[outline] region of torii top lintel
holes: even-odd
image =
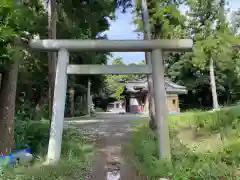
[[[179,39],[175,40],[171,39],[147,40],[86,40],[74,39],[70,40],[66,39],[61,39],[55,40],[51,39],[35,40],[34,39],[30,41],[30,47],[36,49],[47,51],[56,51],[60,49],[65,49],[71,51],[98,51],[121,52],[149,52],[155,49],[161,49],[165,51],[184,52],[188,51],[192,51],[193,41],[190,39]]]

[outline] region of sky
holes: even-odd
[[[119,11],[116,12],[117,19],[114,21],[110,21],[110,29],[105,33],[107,34],[109,39],[112,40],[133,40],[140,39],[143,37],[139,37],[137,33],[133,31],[137,28],[136,27],[132,22],[132,18],[131,11],[127,11],[129,12],[123,14]],[[108,59],[109,60],[108,64],[111,64],[111,60],[117,57],[121,57],[126,64],[133,63],[137,63],[141,62],[144,58],[144,53],[142,52],[113,52],[113,57]],[[240,0],[229,0],[229,5],[230,11],[234,11],[240,8]],[[186,11],[187,7],[183,6],[179,8],[183,14]]]

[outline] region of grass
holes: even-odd
[[[31,165],[27,167],[23,167],[7,168],[4,173],[0,179],[4,180],[59,180],[80,179],[85,180],[87,175],[91,170],[91,163],[93,155],[93,145],[91,141],[87,140],[75,129],[66,130],[63,135],[62,153],[61,160],[57,165],[45,166],[43,164],[45,157],[46,153],[46,149],[48,141],[48,132],[49,124],[45,122],[20,122],[16,127],[15,133],[15,137],[18,138],[17,143],[18,147],[22,147],[27,144],[31,147],[32,151],[34,154],[34,161]]]
[[[233,179],[240,179],[240,173],[239,169],[240,161],[240,139],[240,106],[234,106],[236,107],[224,108],[218,111],[210,112],[212,111],[200,111],[188,112],[180,114],[175,114],[169,115],[169,121],[172,157],[172,163],[163,160],[159,160],[158,155],[158,137],[155,132],[149,130],[146,122],[140,124],[133,133],[131,145],[125,148],[128,151],[129,159],[143,176],[153,180],[158,179],[161,177],[167,177],[172,180],[183,180],[192,179],[196,180]]]
[[[211,151],[219,148],[223,143],[221,140],[220,135],[218,134],[211,134],[207,136],[204,136],[196,137],[194,130],[190,129],[182,129],[177,135],[177,139],[178,139],[188,147],[188,148],[195,149],[195,151],[201,151],[199,152],[206,151]]]

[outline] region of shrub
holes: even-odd
[[[240,141],[238,140],[234,141],[231,141],[226,144],[222,147],[221,151],[218,152],[217,156],[220,160],[221,161],[231,166],[238,167],[240,163],[240,153],[239,155],[240,149]]]
[[[31,167],[18,167],[12,168],[5,170],[3,175],[0,178],[2,180],[58,180],[79,179],[85,180],[87,175],[90,171],[90,164],[92,159],[93,153],[93,149],[92,142],[86,139],[75,129],[65,130],[63,134],[62,153],[61,160],[57,165],[51,166],[44,166],[42,165],[44,158],[46,152],[46,148],[48,144],[49,134],[49,121],[33,121],[20,121],[16,122],[15,131],[16,143],[18,148],[29,146],[36,156],[41,158],[36,159],[34,163]],[[38,156],[43,154],[44,156]]]
[[[49,134],[49,124],[48,122],[36,121],[16,121],[15,124],[15,139],[16,149],[22,149],[28,147],[30,147],[32,153],[37,154],[35,153],[39,153],[46,148],[48,144]]]
[[[161,177],[167,177],[172,180],[187,179],[205,180],[222,179],[220,178],[228,179],[232,178],[234,173],[232,166],[229,166],[226,161],[222,160],[225,156],[224,151],[220,153],[213,154],[207,153],[198,153],[188,148],[177,140],[173,138],[171,143],[172,155],[172,165],[168,162],[159,160],[157,151],[158,153],[157,147],[158,139],[155,133],[148,129],[147,126],[142,126],[134,133],[132,139],[132,143],[128,150],[131,154],[130,158],[133,160],[137,168],[143,176],[147,176],[148,178],[153,180],[158,179]]]
[[[189,112],[181,114],[175,115],[170,115],[169,118],[169,122],[170,128],[174,129],[175,130],[180,130],[183,128],[196,128],[198,135],[207,135],[207,136],[211,133],[219,133],[223,136],[228,137],[226,138],[239,137],[240,135],[240,106],[236,106],[229,108],[225,108],[218,110],[214,111],[198,112]]]
[[[229,108],[224,108],[216,111],[200,112],[189,112],[177,115],[170,115],[169,118],[172,158],[172,163],[171,163],[158,159],[158,138],[154,132],[148,129],[147,125],[142,125],[133,133],[131,146],[127,148],[130,153],[130,160],[132,160],[137,168],[143,176],[146,176],[150,179],[158,179],[161,177],[167,177],[172,180],[187,179],[205,180],[222,179],[235,179],[240,176],[237,170],[239,167],[240,161],[240,157],[239,153],[240,149],[240,142],[238,139],[240,136],[240,106],[237,106]],[[203,135],[207,135],[214,133],[219,133],[226,138],[224,146],[214,152],[206,152],[196,151],[192,148],[190,148],[186,145],[182,144],[175,136],[184,128],[196,128]]]

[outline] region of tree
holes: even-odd
[[[152,75],[148,75],[147,77],[148,85],[148,93],[145,104],[147,104],[148,103],[150,119],[149,126],[151,129],[155,130],[157,129],[157,125],[155,113],[155,104],[153,94],[153,84]],[[151,29],[149,21],[149,14],[146,0],[141,0],[140,4],[141,9],[142,25],[144,35],[144,39],[147,40],[151,40]],[[145,52],[145,60],[146,64],[151,65],[152,63],[152,59],[151,52]]]
[[[235,35],[239,35],[240,21],[239,22],[240,18],[240,9],[237,10],[233,12],[232,11],[230,22],[231,22],[230,27],[230,31]]]
[[[114,5],[115,1],[106,0],[104,1],[72,1],[64,0],[58,4],[59,10],[58,15],[59,13],[59,25],[60,25],[58,33],[59,33],[58,38],[67,38],[74,39],[72,38],[81,39],[106,39],[106,37],[101,35],[109,26],[108,22],[107,17],[111,18],[111,15],[115,9]],[[81,64],[85,62],[88,64],[103,64],[106,60],[108,53],[102,53],[104,54],[96,53],[92,53],[83,52],[79,53],[73,53],[70,60],[72,64],[73,61],[77,64]],[[60,156],[60,150],[57,154],[55,153],[56,147],[53,143],[54,140],[49,142],[49,146],[47,162],[49,163],[58,161]],[[81,84],[85,84],[84,82],[88,81],[90,78],[85,78],[89,76],[82,76],[81,79]],[[70,84],[77,84],[77,82],[80,78],[76,78],[75,82]],[[56,154],[56,156],[51,159],[51,154]],[[61,137],[58,142],[58,145],[61,145]],[[97,83],[98,88],[101,87],[101,83]],[[60,130],[58,135],[62,136]],[[82,18],[78,18],[80,14]],[[93,85],[92,78],[90,79]]]
[[[31,26],[41,17],[41,8],[39,8],[38,2],[31,2],[25,1],[21,4],[15,4],[15,7],[11,2],[11,5],[7,6],[0,5],[0,12],[1,16],[0,27],[0,38],[1,36],[0,44],[1,48],[0,55],[0,71],[2,75],[1,78],[0,99],[1,97],[0,106],[0,125],[1,129],[0,146],[0,152],[5,153],[11,152],[14,147],[14,119],[16,91],[18,75],[18,66],[21,60],[26,56],[27,52],[22,50],[17,46],[22,43],[22,38],[24,38],[25,34],[31,32],[36,33],[37,26]],[[18,18],[20,17],[27,17],[24,19]]]
[[[231,64],[232,50],[232,45],[234,41],[234,38],[230,32],[226,21],[225,1],[224,0],[218,1],[214,0],[208,1],[195,0],[197,1],[190,1],[189,5],[190,9],[189,15],[190,19],[190,23],[191,34],[193,35],[196,42],[194,50],[194,58],[193,58],[195,65],[203,69],[207,66],[209,67],[209,72],[213,103],[213,108],[217,109],[219,105],[218,100],[216,86],[216,80],[214,70],[216,66],[221,67],[226,67],[227,63]]]
[[[193,38],[195,45],[193,53],[167,53],[164,58],[166,70],[166,77],[170,78],[173,82],[186,86],[189,94],[180,96],[181,109],[190,108],[208,108],[212,106],[212,90],[210,80],[210,70],[209,72],[210,59],[206,57],[206,53],[201,52],[202,49],[206,49],[215,48],[212,52],[214,58],[214,70],[216,86],[218,96],[219,104],[231,103],[236,101],[239,96],[238,90],[239,88],[239,79],[238,75],[239,69],[239,49],[231,49],[231,44],[235,42],[236,45],[239,38],[237,34],[233,32],[238,32],[237,23],[238,17],[237,12],[235,12],[230,25],[225,21],[226,17],[226,11],[223,7],[223,1],[216,1],[212,2],[208,1],[198,1],[194,0],[190,1],[185,1],[190,8],[190,12],[187,12],[184,16],[178,9],[179,4],[184,3],[184,1],[167,1],[163,0],[155,1],[152,0],[148,2],[149,15],[152,32],[152,36],[156,34],[156,38]],[[137,32],[142,32],[142,22],[140,13],[136,13],[135,23],[138,24]],[[206,29],[210,29],[212,37],[207,36]],[[137,4],[137,12],[140,12],[139,8],[139,4]],[[191,6],[196,6],[193,13]],[[204,20],[207,16],[209,16],[209,20]],[[209,25],[209,23],[214,24],[214,26]],[[223,28],[219,28],[221,23]]]
[[[55,82],[56,65],[57,59],[57,53],[55,52],[48,52],[48,73],[49,89],[48,96],[49,114],[50,118],[52,114],[53,103],[53,99]],[[45,3],[47,8],[48,14],[48,38],[51,39],[56,39],[57,31],[56,33],[57,17],[57,5],[56,0],[44,0],[46,1]]]
[[[0,26],[0,38],[1,42],[0,61],[1,85],[0,91],[1,97],[0,108],[0,124],[2,128],[2,135],[0,139],[0,152],[5,150],[10,151],[13,147],[14,112],[16,84],[17,80],[17,70],[19,70],[19,77],[16,103],[17,107],[17,114],[24,112],[24,118],[34,118],[38,119],[43,116],[43,111],[39,110],[44,108],[48,95],[47,90],[49,85],[47,76],[48,72],[47,70],[48,64],[46,60],[46,54],[28,49],[23,50],[16,47],[15,39],[20,40],[26,35],[31,38],[36,35],[42,38],[47,38],[48,34],[47,23],[47,12],[43,6],[42,1],[38,0],[31,1],[25,0],[15,8],[9,0],[9,5],[4,4],[0,4],[1,21]],[[74,38],[105,39],[106,35],[98,35],[108,29],[109,25],[106,17],[114,18],[112,15],[116,7],[116,1],[108,0],[100,2],[78,1],[63,1],[58,1],[58,18],[57,25],[58,29],[57,36],[60,38]],[[70,60],[73,63],[80,64],[87,63],[102,64],[107,62],[108,53],[71,53]],[[70,80],[69,86],[74,88],[76,97],[80,93],[81,89],[79,85],[86,86],[86,76],[79,76]],[[103,87],[103,76],[90,76],[93,83],[93,92],[96,93]],[[15,68],[21,58],[19,69]],[[35,116],[37,110],[39,118]],[[24,19],[19,19],[19,17],[27,17]],[[11,96],[11,100],[6,98]],[[14,60],[17,56],[17,61]]]
[[[138,27],[137,32],[144,32],[144,38],[146,39],[167,38],[171,38],[175,37],[176,32],[179,32],[179,26],[183,25],[182,19],[184,19],[179,10],[177,9],[180,2],[176,1],[158,0],[150,0],[146,2],[146,0],[137,1],[136,16],[134,20]],[[149,91],[148,95],[149,103],[149,111],[151,119],[149,124],[150,128],[155,130],[157,127],[157,122],[156,124],[154,109],[155,109],[154,102],[152,94],[152,80],[150,75],[148,78],[148,87]],[[151,64],[151,53],[146,53],[145,56],[146,64]]]
[[[103,91],[103,92],[105,95],[105,96],[117,99],[120,99],[121,97],[121,93],[123,92],[124,88],[124,83],[125,83],[130,80],[137,79],[141,78],[140,77],[139,75],[106,75],[105,78],[105,87]],[[124,65],[128,66],[123,62],[122,58],[118,57],[114,59],[113,58],[112,65]],[[127,65],[129,66],[133,66],[137,64],[134,63],[131,63]]]
[[[122,98],[121,97],[121,93],[123,92],[123,84],[119,82],[122,81],[126,81],[128,76],[129,75],[106,75],[105,78],[105,88],[104,93],[107,97],[108,96],[118,99]],[[122,59],[123,58],[117,58],[113,59],[112,64],[113,65],[125,65]]]

